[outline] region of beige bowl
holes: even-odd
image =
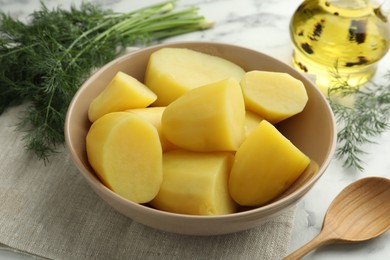
[[[336,139],[335,123],[332,111],[324,97],[311,81],[289,66],[273,58],[256,51],[236,46],[218,43],[194,42],[184,42],[160,45],[141,49],[118,58],[104,66],[84,83],[74,97],[68,109],[65,125],[65,133],[66,143],[75,164],[82,175],[98,195],[116,210],[134,220],[145,225],[161,230],[178,233],[196,235],[214,235],[235,232],[251,228],[260,224],[279,214],[293,205],[303,196],[307,193],[324,172],[328,165],[334,152]],[[246,71],[253,70],[260,70],[286,72],[303,81],[308,93],[309,100],[303,112],[277,125],[280,131],[305,153],[318,164],[318,170],[307,174],[308,178],[301,179],[293,189],[282,197],[263,207],[248,209],[233,214],[220,216],[197,216],[171,213],[158,210],[147,206],[134,203],[119,196],[103,185],[95,175],[87,159],[85,144],[86,135],[90,125],[87,114],[89,104],[105,87],[118,71],[122,71],[142,80],[150,53],[167,46],[172,47],[185,47],[225,58],[243,67]]]

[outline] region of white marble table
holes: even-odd
[[[200,13],[215,22],[215,27],[211,30],[193,33],[165,40],[165,42],[196,40],[221,42],[239,45],[257,50],[270,55],[290,65],[291,49],[292,49],[288,29],[291,16],[302,0],[269,0],[265,1],[257,0],[178,0],[178,6],[197,5],[200,9]],[[358,179],[370,176],[383,176],[390,178],[390,130],[376,139],[376,144],[365,145],[364,150],[368,152],[363,158],[366,163],[364,172],[354,172],[343,168],[340,161],[334,160],[324,175],[310,192],[298,203],[293,231],[289,248],[290,252],[301,246],[319,233],[326,210],[332,200],[345,186]],[[373,260],[390,259],[390,231],[380,237],[371,241],[356,244],[327,246],[311,253],[304,259],[368,259]],[[39,0],[26,1],[22,0],[0,0],[0,9],[20,17],[26,17],[26,14],[39,7]],[[154,3],[161,2],[157,0],[118,0],[108,1],[94,0],[95,3],[100,4],[105,8],[110,8],[117,11],[125,11],[134,9]],[[0,259],[30,259],[30,257],[0,249]],[[390,66],[390,53],[381,62],[375,79],[380,79]],[[45,1],[48,7],[53,7],[59,3],[66,8],[72,3],[78,4],[82,1],[71,0]]]

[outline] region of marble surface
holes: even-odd
[[[269,0],[265,1],[255,0],[177,0],[178,9],[185,6],[195,5],[200,8],[199,12],[216,23],[212,30],[197,32],[168,39],[163,42],[186,41],[195,40],[221,42],[239,45],[257,50],[272,56],[286,63],[290,64],[292,46],[290,40],[288,27],[291,16],[302,0]],[[289,253],[306,243],[319,233],[326,210],[333,199],[345,186],[361,178],[371,176],[384,176],[390,179],[390,162],[388,158],[390,151],[390,130],[376,139],[376,143],[366,145],[362,148],[368,153],[362,157],[365,163],[363,172],[355,172],[342,167],[342,162],[333,160],[325,174],[308,194],[298,203],[293,231],[289,248]],[[338,245],[327,246],[314,251],[305,257],[305,259],[368,259],[373,260],[390,259],[390,231],[377,239],[356,244]],[[28,19],[26,14],[39,7],[39,0],[0,0],[0,10],[7,12],[22,19]],[[117,11],[124,11],[131,10],[154,3],[161,2],[157,0],[112,0],[106,1],[98,0],[92,2]],[[380,63],[374,80],[380,81],[390,65],[390,53]],[[82,1],[61,0],[47,0],[43,2],[50,8],[59,5],[65,8],[69,7],[71,3],[78,4]],[[30,259],[31,257],[15,253],[2,249],[0,244],[0,259]]]

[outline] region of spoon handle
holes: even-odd
[[[333,240],[329,235],[329,233],[324,230],[322,230],[319,234],[310,241],[300,248],[299,248],[284,258],[283,260],[295,260],[300,259],[308,253],[314,249],[323,245],[333,242]]]

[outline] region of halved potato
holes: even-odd
[[[286,73],[262,71],[258,71],[254,70],[246,73],[240,83],[241,84],[246,107],[246,109],[256,113],[271,123],[275,124],[292,116],[302,111],[304,108],[308,100],[308,96],[305,88],[302,82],[299,80]]]
[[[133,77],[122,72],[118,72],[107,86],[91,103],[89,107],[88,114],[89,120],[93,122],[105,114],[112,112],[117,112],[133,108],[143,108],[148,106],[154,102],[158,97],[148,88],[142,83]]]
[[[182,150],[175,150],[163,154],[163,166],[164,176],[160,191],[150,204],[158,209],[175,213],[199,215],[216,215],[229,214],[236,211],[236,204],[230,196],[228,189],[228,179],[234,154],[227,152],[205,153],[193,152]]]
[[[188,92],[167,106],[162,117],[162,127],[163,133],[170,142],[182,148],[194,151],[236,151],[245,137],[245,107],[241,89],[238,82],[233,78],[223,80],[194,89]]]
[[[233,77],[239,82],[244,75],[245,71],[239,66],[223,58],[184,48],[162,48],[151,55],[148,63],[145,78],[145,83],[158,97],[152,106],[166,106],[183,94],[190,90],[200,86],[223,80],[229,77]]]
[[[309,164],[311,160],[275,128],[272,124],[264,119],[252,132],[245,140],[235,155],[235,159],[230,176],[229,185],[229,190],[232,197],[238,204],[245,206],[259,206],[268,202],[286,190],[302,173]]]
[[[245,131],[247,137],[258,125],[264,119],[256,113],[246,110],[245,121]]]
[[[146,203],[153,199],[159,191],[163,176],[162,167],[162,150],[157,131],[155,127],[144,119],[136,115],[125,112],[112,112],[101,117],[93,123],[86,137],[86,147],[88,160],[97,175],[106,186],[116,193],[131,201],[138,203]]]

